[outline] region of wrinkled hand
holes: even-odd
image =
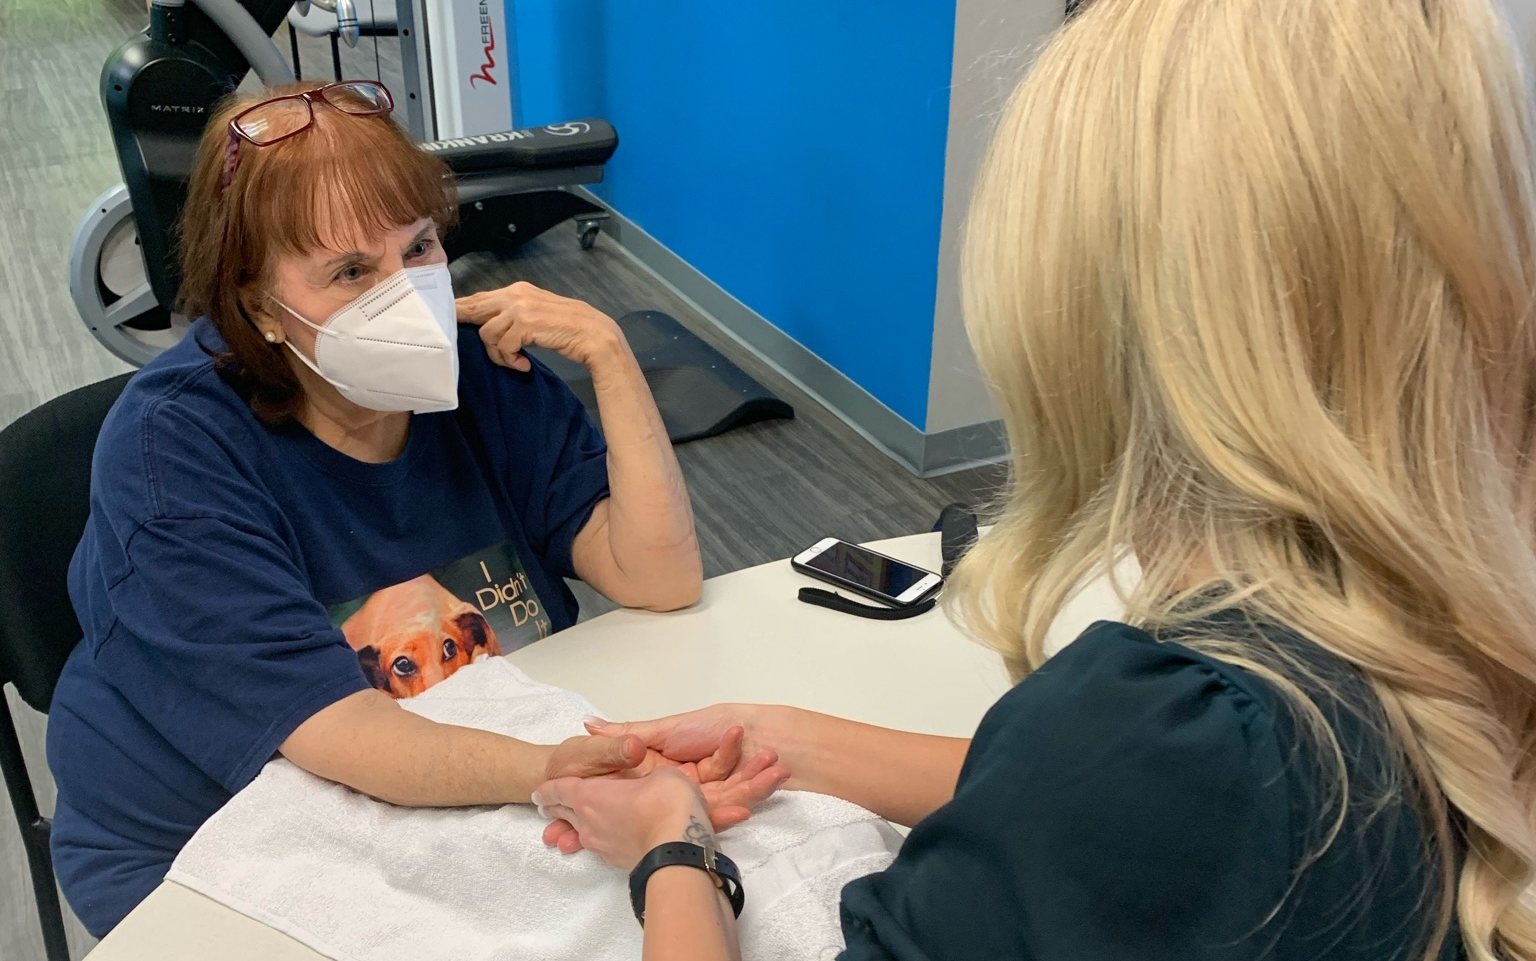
[[[649,775],[635,778],[565,778],[548,781],[535,790],[532,797],[541,814],[575,826],[587,846],[614,867],[629,872],[648,851],[669,841],[686,840],[699,844],[714,843],[704,799],[699,788],[677,768],[660,767]]]
[[[620,778],[638,778],[659,770],[674,769],[699,786],[712,828],[723,831],[748,819],[752,810],[778,790],[789,779],[790,773],[779,765],[776,751],[758,751],[744,757],[744,729],[737,726],[726,728],[706,752],[701,743],[694,759],[679,761],[652,750],[640,764],[614,775]],[[585,843],[580,830],[568,821],[562,819],[553,821],[544,831],[544,842],[568,854],[581,850]],[[588,724],[590,730],[597,730],[606,726],[623,727],[595,721]],[[617,734],[613,737],[635,737]]]
[[[739,727],[742,731],[741,751],[749,755],[772,749],[758,737],[758,713],[764,709],[757,705],[737,704],[718,704],[698,710],[649,721],[617,722],[589,719],[586,726],[591,734],[612,737],[631,735],[639,737],[647,748],[677,762],[701,762],[713,755],[722,745],[728,732]]]
[[[633,770],[654,756],[636,736],[574,736],[549,749],[542,768],[533,778],[533,782],[566,777],[595,777]]]
[[[623,336],[614,320],[585,302],[551,293],[526,282],[520,281],[503,288],[467,295],[456,299],[458,321],[478,326],[490,359],[496,364],[525,372],[531,368],[531,361],[522,351],[527,345],[548,348],[575,362],[590,366],[595,358],[624,344]]]

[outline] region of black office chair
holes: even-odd
[[[5,683],[13,683],[24,702],[46,713],[64,663],[82,635],[66,590],[67,569],[88,517],[91,458],[101,424],[131,375],[125,374],[69,392],[31,411],[0,432],[0,702]],[[68,961],[69,955],[49,844],[51,822],[40,815],[8,702],[0,712],[0,764],[26,852],[48,961]]]

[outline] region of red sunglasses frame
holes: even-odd
[[[231,133],[259,147],[273,145],[304,131],[314,123],[314,104],[323,103],[350,115],[363,117],[385,115],[393,112],[394,102],[388,89],[381,82],[370,80],[334,81],[312,90],[271,98],[253,105],[231,119],[229,127]],[[295,99],[305,104],[309,117],[308,122],[292,131],[273,140],[259,141],[240,129],[241,121],[255,112],[274,104]],[[333,102],[325,96],[326,92],[341,87],[362,87],[373,88],[383,94],[385,106],[368,110],[353,110]]]
[[[227,188],[237,167],[239,142],[243,140],[257,147],[271,146],[304,132],[314,123],[314,104],[321,103],[352,116],[365,117],[388,115],[394,110],[394,101],[387,87],[380,82],[372,80],[333,81],[313,90],[271,98],[255,104],[233,117],[228,124],[229,140],[225,164],[223,186]],[[289,132],[272,140],[259,141],[240,128],[241,121],[255,112],[284,101],[301,101],[308,111],[308,121]],[[367,110],[355,110],[335,103],[326,96],[327,91],[344,87],[365,87],[375,89],[383,95],[384,106]]]

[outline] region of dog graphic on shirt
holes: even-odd
[[[495,632],[479,609],[445,589],[431,574],[426,574],[375,592],[340,626],[350,645],[356,652],[365,675],[374,687],[398,699],[419,694],[480,657],[502,654]]]

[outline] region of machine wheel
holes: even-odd
[[[71,295],[86,327],[112,354],[135,366],[141,366],[178,341],[188,323],[159,304],[154,296],[143,260],[126,185],[119,184],[98,197],[77,228],[70,247],[69,274]]]
[[[592,249],[601,230],[603,222],[609,219],[611,215],[606,211],[596,210],[579,216],[576,223],[580,245],[583,250],[588,250]]]

